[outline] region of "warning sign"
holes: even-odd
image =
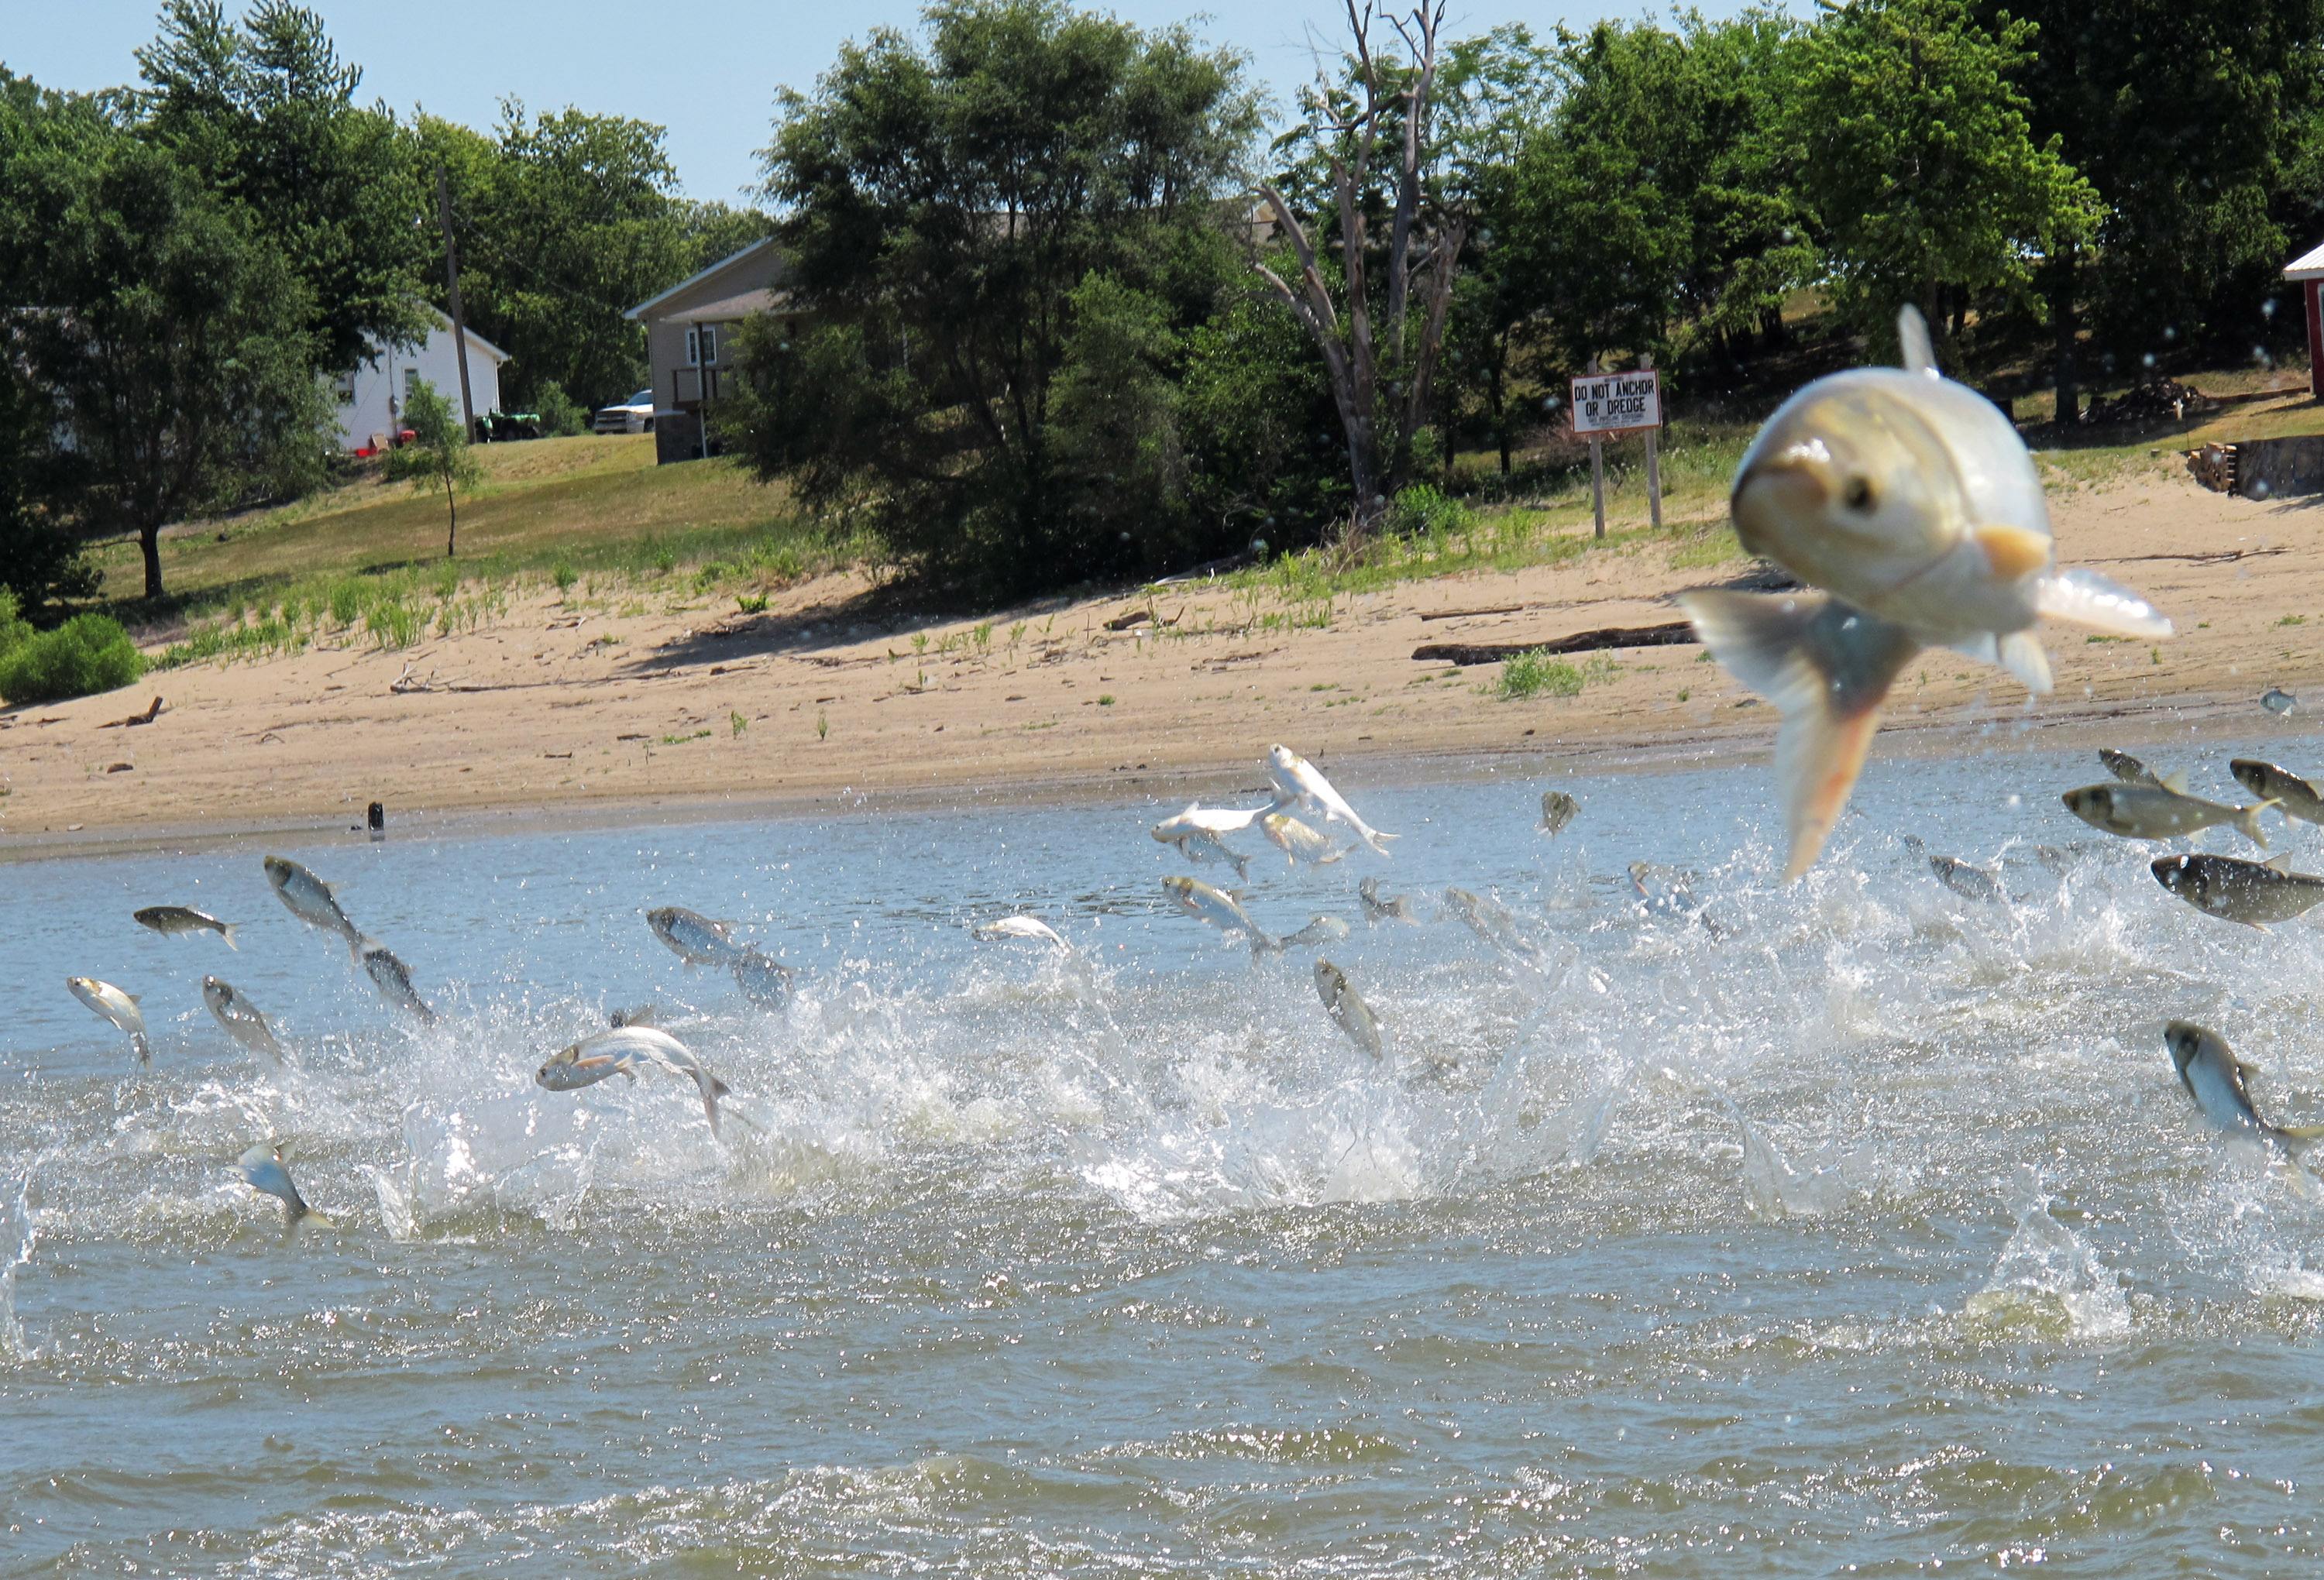
[[[1578,435],[1605,435],[1660,427],[1661,422],[1657,371],[1642,370],[1620,373],[1578,375],[1572,380],[1572,409],[1574,432]]]

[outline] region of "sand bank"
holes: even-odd
[[[1579,695],[1509,701],[1492,694],[1499,670],[1415,662],[1421,643],[1544,641],[1588,629],[1668,622],[1675,592],[1743,576],[1748,562],[1674,567],[1673,545],[1655,540],[1519,572],[1452,574],[1339,601],[1326,626],[1292,623],[1303,611],[1246,602],[1215,584],[1004,611],[981,644],[973,620],[903,621],[868,611],[862,580],[830,576],[777,595],[761,614],[667,592],[571,603],[549,588],[517,599],[485,629],[383,651],[359,631],[292,657],[180,667],[127,692],[0,714],[0,854],[31,856],[285,831],[347,830],[378,799],[397,828],[516,817],[606,819],[1126,795],[1182,799],[1253,787],[1268,744],[1286,741],[1351,785],[1486,767],[1553,780],[1563,773],[1767,756],[1776,719],[1692,645],[1608,652]],[[2092,565],[2146,593],[2179,622],[2180,635],[2157,647],[2048,631],[2058,692],[2035,703],[2006,675],[1946,653],[1929,653],[1900,685],[1876,757],[1985,737],[2144,743],[2172,731],[2310,733],[2304,712],[2278,721],[2254,700],[2270,684],[2324,699],[2324,501],[2256,502],[2212,494],[2158,469],[2125,483],[2052,496],[2061,562]],[[1150,602],[1169,627],[1108,629],[1108,621]],[[157,694],[168,704],[153,724],[106,728]]]

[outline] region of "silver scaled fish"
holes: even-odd
[[[236,927],[199,911],[183,905],[156,905],[140,909],[133,914],[133,919],[142,925],[167,936],[181,935],[204,931],[218,932],[229,949],[238,949],[235,940]]]
[[[281,1063],[284,1054],[265,1017],[239,991],[216,976],[206,976],[203,982],[203,997],[206,1006],[230,1037],[247,1049]]]
[[[1329,960],[1318,958],[1313,970],[1318,995],[1330,1016],[1358,1046],[1377,1060],[1384,1058],[1384,1045],[1377,1019],[1364,1000],[1349,983],[1343,972]]]
[[[2047,657],[2031,629],[2043,614],[2140,638],[2171,636],[2172,624],[2141,598],[2086,570],[2058,570],[2042,483],[2015,427],[1987,399],[1938,372],[1924,323],[1910,306],[1899,317],[1904,367],[1854,369],[1812,381],[1777,409],[1744,455],[1731,493],[1731,513],[1743,547],[1787,569],[1821,593],[1690,592],[1680,600],[1708,650],[1741,682],[1775,703],[1783,716],[1775,758],[1789,844],[1786,881],[1812,866],[1857,780],[1892,683],[1923,648],[1949,648],[2006,668],[2037,694],[2052,687]]]

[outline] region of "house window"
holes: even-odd
[[[352,370],[337,374],[332,386],[336,401],[342,406],[353,405],[355,398],[355,373]]]
[[[408,401],[418,390],[421,381],[419,371],[414,365],[404,369],[404,385],[405,397]]]
[[[717,362],[717,338],[715,326],[706,325],[687,329],[687,358],[688,366],[703,366],[714,364]]]

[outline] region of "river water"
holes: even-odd
[[[2218,923],[2162,892],[2135,847],[2074,822],[2056,795],[2103,776],[2091,758],[1999,747],[1871,767],[1821,866],[1784,890],[1766,768],[1561,780],[1583,810],[1554,841],[1536,831],[1541,783],[1506,774],[1343,791],[1398,844],[1297,872],[1253,835],[1249,907],[1275,933],[1335,914],[1353,933],[1325,947],[1387,1028],[1377,1063],[1325,1017],[1305,948],[1267,960],[1164,905],[1159,878],[1194,868],[1145,833],[1171,807],[1139,803],[288,845],[404,960],[441,1019],[416,1026],[268,892],[255,847],[6,867],[0,1153],[0,1575],[1886,1575],[2040,1564],[2059,1574],[2306,1575],[2324,1562],[2324,1189],[2204,1127],[2161,1046],[2166,1018],[2203,1020],[2255,1065],[2261,1110],[2282,1123],[2324,1118],[2319,932]],[[530,1079],[547,1054],[644,1003],[733,1089],[715,1143],[693,1084],[662,1070],[560,1095]],[[641,916],[664,903],[721,917],[799,974],[779,1013],[666,951]],[[280,1070],[228,1042],[200,1005],[200,976],[222,975],[275,1021],[292,1055]],[[2319,743],[2279,731],[2264,741],[2150,749],[2222,797],[2238,749],[2314,768]],[[330,1226],[299,1234],[229,1164],[270,1137]],[[143,996],[155,1067],[65,993],[64,976],[93,974]],[[1499,900],[1532,952],[1498,951],[1444,911],[1448,885]],[[240,923],[239,945],[145,932],[127,913],[166,901]],[[1940,885],[1906,841],[1997,868],[2008,902],[1970,901]],[[1022,909],[1055,922],[1078,953],[973,941],[969,924]],[[1364,924],[1360,877],[1418,898],[1422,923]],[[2319,865],[2319,830],[2270,838]]]

